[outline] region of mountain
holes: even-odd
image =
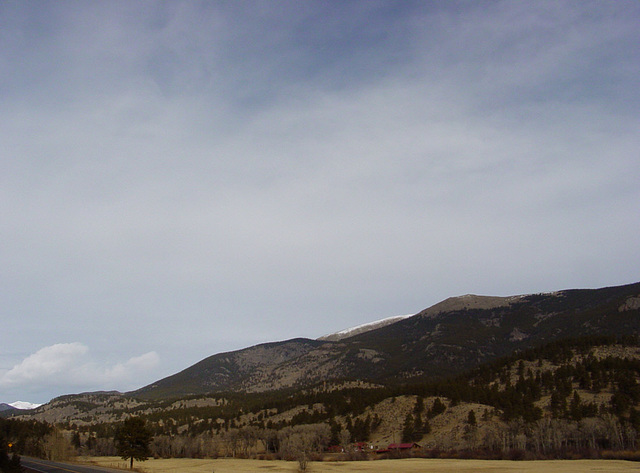
[[[6,403],[0,403],[0,412],[2,412],[16,410],[14,407]]]
[[[7,403],[0,403],[0,417],[8,417],[17,414],[21,414],[28,410],[32,410],[40,406],[42,404],[34,404],[27,402],[17,401],[9,404]]]
[[[311,386],[329,380],[354,379],[389,384],[427,380],[457,373],[505,355],[564,338],[597,335],[623,336],[640,334],[640,283],[599,289],[574,289],[550,293],[502,297],[467,295],[447,299],[414,315],[382,326],[374,325],[363,332],[355,330],[344,334],[347,338],[310,340],[301,338],[259,345],[237,351],[213,355],[182,371],[129,394],[133,397],[159,399],[219,392],[262,392]]]

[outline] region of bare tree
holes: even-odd
[[[61,431],[56,428],[54,428],[52,432],[45,437],[43,448],[46,455],[47,459],[57,461],[63,461],[71,459],[75,454],[75,450],[69,439]]]
[[[311,457],[325,449],[330,438],[330,427],[325,424],[310,424],[291,427],[282,430],[279,434],[279,440],[281,452],[283,458],[297,461],[299,472],[307,471]]]
[[[343,428],[340,432],[339,436],[340,444],[342,448],[346,453],[349,448],[351,441],[351,434],[348,430]]]
[[[258,433],[259,440],[261,440],[264,446],[265,453],[274,453],[279,450],[279,445],[278,432],[273,429],[261,429]]]
[[[610,442],[613,449],[622,449],[625,443],[624,440],[623,429],[617,417],[611,414],[607,413],[601,416],[604,425],[606,434]]]
[[[602,434],[602,423],[599,419],[595,418],[586,418],[581,420],[580,424],[580,428],[586,446],[591,449],[594,450],[598,448],[598,439]]]
[[[227,452],[227,456],[231,456],[235,458],[239,447],[240,439],[240,434],[238,429],[230,429],[224,434],[224,438]]]
[[[257,443],[258,437],[258,428],[250,426],[246,426],[239,429],[239,435],[240,441],[241,453],[244,458],[248,458],[250,450],[255,449]]]

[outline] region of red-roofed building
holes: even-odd
[[[394,451],[412,451],[421,448],[420,445],[414,442],[415,443],[394,443],[390,444],[386,449],[380,449],[375,452],[377,453],[386,453]]]

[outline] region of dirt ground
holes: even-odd
[[[469,473],[484,472],[517,473],[539,472],[546,473],[574,473],[605,472],[610,473],[640,471],[640,463],[615,460],[575,460],[525,461],[411,459],[350,462],[310,462],[307,472],[312,473],[348,473],[352,472],[375,473],[417,473],[434,472]],[[153,459],[143,462],[135,462],[134,467],[140,473],[253,473],[257,472],[272,473],[288,473],[297,472],[298,466],[297,462],[226,459],[204,460],[192,459]],[[122,459],[115,457],[93,457],[84,460],[100,466],[109,467],[126,468],[127,464]]]

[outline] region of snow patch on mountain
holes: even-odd
[[[373,330],[398,322],[414,315],[413,313],[409,315],[392,316],[387,318],[346,329],[320,337],[318,340],[325,341],[338,341]]]
[[[29,410],[34,409],[41,406],[43,404],[36,404],[28,402],[22,401],[15,401],[17,402],[9,403],[8,405],[17,409],[24,410]]]

